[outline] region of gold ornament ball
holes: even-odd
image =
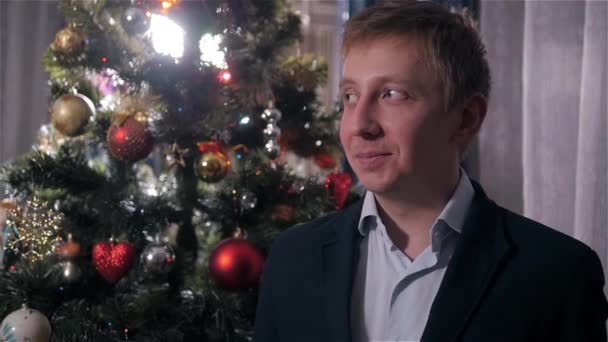
[[[59,255],[60,256],[69,258],[74,257],[80,255],[81,249],[80,244],[74,241],[70,238],[69,237],[68,241],[62,244],[58,247],[56,248],[55,253]]]
[[[66,55],[75,55],[80,53],[84,48],[86,40],[86,37],[84,33],[81,29],[73,27],[67,27],[59,31],[58,31],[52,44],[52,48],[56,51]]]
[[[230,170],[230,162],[226,156],[226,155],[221,152],[215,151],[208,151],[203,153],[194,166],[199,177],[206,182],[217,182],[223,179],[227,175]]]
[[[64,94],[54,102],[50,110],[52,123],[55,129],[65,136],[73,137],[82,134],[91,117],[94,113],[94,105],[88,98],[80,94]]]

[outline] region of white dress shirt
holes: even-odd
[[[466,173],[461,169],[459,182],[452,196],[430,229],[431,243],[413,262],[398,248],[393,243],[387,233],[386,228],[379,216],[374,195],[368,191],[365,196],[358,228],[363,236],[360,247],[360,255],[356,269],[352,295],[351,318],[353,342],[384,341],[419,341],[425,327],[431,307],[461,232],[467,212],[474,196],[474,190]]]

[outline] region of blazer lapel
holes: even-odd
[[[350,322],[350,310],[352,286],[355,266],[357,262],[360,238],[357,227],[363,201],[360,200],[337,215],[336,219],[327,223],[333,227],[326,230],[328,233],[322,246],[322,292],[324,297],[325,317],[327,336],[326,340],[337,341],[351,341]]]
[[[429,318],[422,337],[421,342],[443,342],[456,341],[460,336],[489,286],[492,280],[500,270],[502,264],[507,258],[511,249],[510,244],[505,235],[504,228],[498,212],[499,208],[487,198],[480,185],[472,181],[476,193],[464,225],[460,243],[453,255],[430,311]]]

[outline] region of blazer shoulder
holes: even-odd
[[[554,258],[587,258],[592,257],[597,258],[597,254],[588,246],[584,243],[570,236],[555,229],[499,206],[500,209],[503,213],[503,223],[508,234],[512,241],[521,252],[532,251],[536,254]]]
[[[342,212],[334,212],[308,222],[298,224],[291,227],[279,234],[273,243],[272,249],[275,250],[285,248],[291,249],[298,246],[303,246],[308,247],[312,244],[317,242],[321,238],[327,234],[331,233],[332,226],[331,222],[335,220]]]

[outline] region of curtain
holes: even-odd
[[[62,25],[62,20],[58,13],[56,1],[41,1],[1,0],[0,5],[0,163],[10,160],[28,151],[35,142],[37,132],[41,125],[48,122],[48,78],[41,63],[42,56],[54,37],[55,33]]]
[[[480,23],[482,34],[488,48],[488,56],[493,74],[493,91],[487,116],[479,138],[479,165],[480,179],[492,197],[504,206],[585,242],[599,254],[606,271],[608,263],[608,146],[607,63],[608,1],[497,1],[487,0],[480,3]]]

